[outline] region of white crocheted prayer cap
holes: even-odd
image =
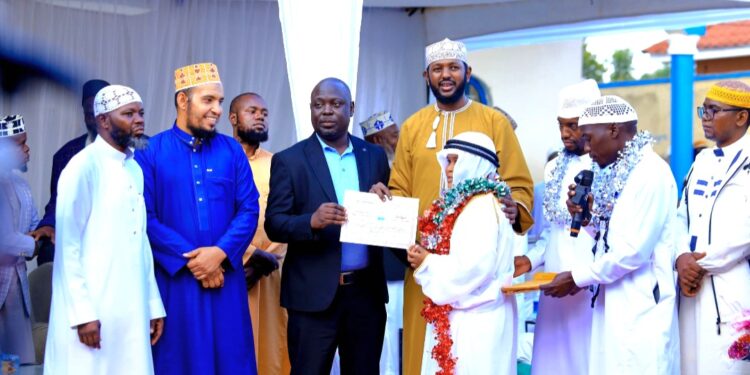
[[[637,114],[634,108],[625,100],[615,95],[606,95],[595,100],[587,106],[579,118],[578,125],[580,126],[596,124],[623,123],[638,120]]]
[[[426,47],[426,52],[425,67],[428,67],[432,63],[436,61],[448,59],[457,59],[468,64],[467,57],[467,49],[464,43],[455,41],[445,38],[444,40],[431,44]]]
[[[564,87],[559,94],[559,100],[557,116],[561,118],[571,119],[580,117],[586,107],[593,101],[601,96],[597,83],[593,79],[588,79],[581,82]]]
[[[136,102],[142,103],[142,99],[136,91],[129,87],[118,85],[112,85],[102,88],[96,95],[94,101],[94,115],[97,116],[100,114],[108,113],[123,106]]]

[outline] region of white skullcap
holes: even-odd
[[[597,124],[622,123],[633,121],[637,121],[637,114],[634,108],[625,100],[615,95],[607,95],[595,100],[587,106],[579,118],[578,126]]]
[[[383,111],[385,112],[376,113],[363,122],[360,123],[363,133],[365,137],[375,134],[388,127],[396,124],[391,115],[389,111]]]
[[[448,164],[447,156],[451,154],[458,155],[457,161],[453,171],[453,184],[454,186],[464,180],[474,178],[485,178],[495,175],[499,164],[494,143],[487,135],[479,132],[464,132],[447,141],[443,149],[437,153],[437,159],[442,168],[442,177],[445,183],[446,178],[445,173],[445,169]]]
[[[467,57],[467,49],[463,42],[456,42],[447,38],[439,42],[430,45],[426,47],[426,62],[425,67],[428,67],[432,63],[439,60],[452,59],[457,59],[468,64]]]
[[[19,134],[25,133],[25,124],[21,115],[10,115],[0,120],[0,138],[9,137]]]
[[[580,117],[585,108],[593,101],[601,96],[597,83],[593,79],[588,79],[581,82],[564,87],[559,94],[559,102],[557,116],[561,118],[571,119]]]
[[[142,99],[136,91],[128,87],[120,85],[111,85],[103,88],[96,94],[94,101],[94,115],[96,116],[107,113],[126,105],[136,102],[142,103]]]

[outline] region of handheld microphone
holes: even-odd
[[[593,172],[590,170],[583,170],[574,178],[575,184],[576,182],[575,195],[570,199],[573,203],[582,207],[583,211],[573,215],[571,224],[570,233],[570,237],[577,237],[580,231],[582,222],[590,217],[588,198],[593,180]]]

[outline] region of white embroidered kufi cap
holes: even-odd
[[[557,115],[558,117],[568,119],[579,118],[586,107],[593,101],[601,96],[597,83],[593,79],[588,79],[581,82],[564,87],[559,94],[559,101]]]
[[[463,42],[457,42],[446,38],[446,39],[430,45],[426,47],[426,60],[425,67],[428,67],[432,63],[439,60],[452,59],[457,59],[468,64],[467,57],[467,49]]]
[[[595,100],[587,106],[579,118],[578,125],[580,126],[596,124],[623,123],[638,120],[637,114],[634,108],[625,100],[615,95],[606,95]]]
[[[363,133],[365,137],[375,134],[388,127],[396,124],[391,115],[389,111],[383,111],[385,112],[376,113],[371,116],[365,121],[360,123]]]
[[[142,103],[142,99],[136,91],[128,87],[120,85],[111,85],[103,88],[96,94],[94,101],[94,115],[96,116],[107,113],[126,105],[136,102]]]
[[[25,133],[25,124],[21,115],[10,115],[0,120],[0,138],[9,137],[19,134]]]

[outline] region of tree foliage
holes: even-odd
[[[647,73],[642,75],[640,79],[643,80],[648,79],[665,78],[669,78],[671,74],[671,67],[669,63],[665,62],[664,64],[663,62],[663,67],[651,73]]]
[[[614,51],[612,58],[613,72],[610,76],[610,80],[613,82],[618,81],[630,81],[634,79],[631,73],[633,69],[632,64],[633,55],[631,51],[626,49],[621,50]]]
[[[605,73],[606,69],[604,65],[598,62],[596,56],[588,51],[585,43],[583,46],[583,77],[589,79],[593,79],[598,82],[602,82],[604,71]]]

